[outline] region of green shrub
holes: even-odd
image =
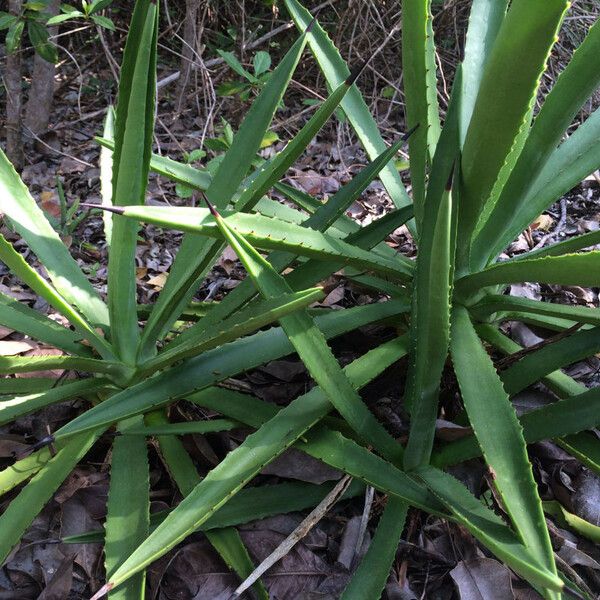
[[[368,553],[342,598],[378,598],[388,576],[409,505],[456,522],[549,599],[577,586],[558,572],[525,444],[550,438],[599,472],[598,438],[585,432],[600,423],[600,389],[587,390],[558,369],[600,351],[599,310],[513,298],[503,293],[509,283],[528,281],[596,287],[600,273],[599,252],[577,252],[600,242],[596,231],[504,261],[497,260],[505,246],[555,200],[600,166],[599,113],[595,113],[565,141],[561,139],[574,117],[599,84],[600,26],[595,25],[533,118],[540,77],[569,3],[564,0],[512,0],[474,0],[463,62],[456,73],[450,105],[441,126],[435,79],[435,51],[427,0],[403,2],[403,66],[410,148],[411,202],[392,160],[404,139],[387,149],[345,64],[322,29],[296,0],[285,2],[302,35],[272,73],[213,174],[151,154],[156,52],[156,5],[138,0],[127,43],[113,138],[109,121],[105,135],[103,168],[112,168],[112,186],[105,177],[106,230],[110,248],[107,306],[90,286],[3,156],[0,171],[8,221],[43,262],[52,283],[43,280],[3,238],[0,242],[0,258],[29,286],[71,321],[74,331],[59,328],[43,316],[6,298],[0,303],[0,322],[66,351],[62,357],[0,359],[3,374],[59,367],[89,372],[89,378],[56,386],[43,379],[38,390],[18,390],[19,380],[3,380],[10,401],[0,407],[2,423],[46,405],[80,395],[94,406],[54,433],[55,457],[45,447],[0,473],[0,489],[5,492],[33,476],[0,519],[0,554],[4,559],[44,503],[101,434],[116,424],[105,540],[108,582],[96,596],[142,597],[145,567],[199,528],[242,578],[253,568],[233,525],[274,512],[299,508],[298,493],[284,486],[276,509],[271,488],[244,488],[265,465],[292,445],[390,496]],[[339,105],[373,161],[325,204],[278,182]],[[304,48],[308,44],[333,91],[295,138],[268,162],[257,162],[256,154]],[[318,386],[283,408],[217,386],[223,379],[294,351],[300,356]],[[146,318],[136,306],[134,256],[139,220],[187,232],[165,286]],[[393,438],[368,410],[356,391],[404,356],[411,362],[404,400],[412,421],[406,448]],[[234,249],[250,276],[196,322],[171,340],[167,337],[176,319],[189,318],[192,295],[226,244]],[[348,277],[389,294],[389,301],[314,318],[308,307],[321,293],[311,286],[343,267]],[[201,480],[175,435],[187,431],[226,430],[240,423],[257,430]],[[372,321],[396,317],[400,332],[410,312],[410,329],[341,369],[325,339]],[[145,436],[157,436],[166,466],[185,499],[164,518],[148,519],[148,473]],[[433,446],[441,377],[452,367],[474,436]],[[508,318],[564,331],[580,326],[578,331],[516,358],[508,368],[498,373],[487,351],[488,345],[507,355],[520,350],[498,327]],[[149,169],[205,194],[209,208],[143,207]],[[481,502],[443,468],[484,454],[506,520]],[[363,229],[344,216],[344,211],[378,173],[397,209]],[[540,380],[561,399],[517,419],[510,396]],[[190,424],[169,424],[164,408],[180,397],[217,412],[225,418]],[[409,224],[419,244],[416,262],[396,254],[381,240],[414,215]],[[273,186],[297,203],[308,215],[263,197]],[[328,493],[306,489],[306,507]],[[343,420],[323,418],[335,409]],[[252,333],[277,320],[280,326]],[[255,248],[272,251],[266,260]]]

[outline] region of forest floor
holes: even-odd
[[[22,543],[0,571],[0,600],[87,598],[104,580],[101,544],[60,544],[61,538],[100,527],[105,514],[109,479],[110,444],[99,443],[67,480],[28,531]],[[491,556],[459,527],[413,509],[384,596],[387,600],[458,599],[531,600],[542,597]],[[102,131],[105,95],[93,89],[92,80],[79,81],[68,72],[54,108],[52,133],[28,147],[23,179],[48,215],[61,220],[57,178],[61,181],[69,206],[77,202],[100,203],[99,147],[92,138]],[[273,598],[284,600],[326,600],[338,598],[371,541],[371,533],[385,503],[385,496],[362,493],[338,502],[297,546],[268,572],[265,581]],[[194,534],[152,566],[148,574],[149,598],[160,600],[224,600],[238,584],[202,534]],[[368,161],[342,122],[324,129],[288,175],[287,182],[321,199],[331,195]],[[543,499],[556,499],[584,519],[600,525],[600,479],[555,445],[547,441],[529,446]],[[507,250],[510,255],[600,228],[600,179],[592,176],[537,219]],[[282,406],[313,385],[297,356],[287,356],[227,382],[231,386]],[[107,253],[100,212],[80,209],[58,229],[83,269],[99,290],[105,293]],[[142,231],[136,259],[139,302],[152,303],[163,287],[182,236],[148,225]],[[173,98],[167,85],[161,92],[157,122],[156,149],[176,159],[200,147],[205,130],[193,108],[174,115]],[[0,467],[11,463],[14,455],[26,451],[32,440],[43,438],[79,411],[77,402],[53,406],[0,429]],[[397,408],[403,391],[406,365],[400,362],[363,390],[363,398],[395,437],[406,437],[408,420]],[[590,590],[600,590],[600,550],[591,543],[552,522],[551,531],[561,559]],[[292,449],[264,469],[258,479],[262,484],[290,480],[318,484],[337,481],[342,474]],[[240,526],[241,536],[258,564],[302,521],[303,514],[293,512]],[[248,430],[184,436],[185,446],[202,472],[208,471],[243,440]],[[244,270],[228,248],[195,295],[198,301],[219,300],[245,277]],[[510,293],[527,297],[598,307],[598,289],[530,284],[514,285]],[[386,327],[370,327],[337,338],[331,345],[343,365],[394,335]],[[320,305],[334,310],[377,301],[379,297],[368,289],[359,289],[336,274],[324,282],[327,295]],[[373,183],[347,213],[362,224],[367,224],[390,209],[390,200],[379,182]],[[170,507],[180,498],[156,452],[151,453],[152,511]],[[276,131],[281,139],[264,151],[265,156],[279,149],[308,112],[299,94],[278,116]],[[44,355],[52,350],[0,327],[0,355]],[[173,183],[152,175],[147,196],[151,204],[190,204],[195,198],[181,199]],[[49,309],[0,264],[0,291],[43,310]],[[567,372],[588,386],[600,385],[600,357],[573,364]],[[481,461],[473,460],[452,471],[476,493],[488,475]],[[553,335],[549,332],[510,323],[507,330],[518,343],[529,347]],[[550,392],[539,386],[518,395],[515,402],[522,411],[547,403]],[[414,256],[415,246],[408,230],[402,226],[386,242],[403,255]],[[197,406],[181,401],[171,408],[173,421],[206,416]],[[402,129],[392,113],[380,107],[386,139],[395,139]],[[436,435],[445,441],[464,435],[465,429],[440,419]],[[450,412],[457,405],[455,388],[450,383],[442,396]],[[225,114],[235,124],[239,119],[241,106],[232,100]],[[22,246],[25,257],[38,268],[37,259]],[[365,515],[370,521],[365,532],[360,525]],[[495,591],[486,597],[482,582]],[[2,509],[14,495],[2,497]]]

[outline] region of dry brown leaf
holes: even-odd
[[[530,226],[532,230],[537,230],[546,231],[550,230],[554,223],[554,219],[550,216],[545,214],[542,214],[536,218]]]
[[[61,210],[60,205],[54,191],[43,191],[40,195],[40,204],[42,209],[49,215],[57,219],[61,219]]]
[[[159,290],[163,288],[166,283],[167,278],[168,274],[166,273],[159,273],[159,274],[151,278],[147,282],[147,284],[154,287]]]
[[[31,350],[36,347],[36,343],[27,340],[15,341],[0,340],[0,356],[14,356]]]
[[[3,326],[0,326],[0,339],[3,339],[14,332],[14,330]]]

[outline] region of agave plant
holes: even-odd
[[[296,0],[285,2],[302,35],[279,64],[251,108],[215,176],[151,153],[157,7],[147,0],[138,0],[127,41],[113,137],[108,126],[104,138],[104,185],[105,223],[110,249],[107,307],[87,282],[3,156],[0,168],[8,220],[45,265],[51,284],[39,276],[4,239],[0,242],[1,259],[30,287],[69,320],[74,330],[62,329],[43,316],[6,298],[1,302],[3,323],[65,351],[63,357],[1,359],[4,374],[58,367],[91,373],[89,378],[56,386],[44,379],[26,390],[18,378],[2,381],[9,400],[0,407],[3,423],[52,403],[77,396],[89,398],[91,408],[52,434],[56,456],[45,447],[0,473],[0,489],[5,492],[32,477],[0,518],[3,559],[69,471],[108,428],[116,425],[105,541],[107,582],[95,597],[142,597],[145,568],[199,528],[242,578],[253,568],[233,525],[278,511],[296,510],[317,502],[329,490],[307,486],[246,487],[265,465],[292,445],[388,495],[388,501],[368,552],[342,596],[345,600],[380,597],[411,506],[458,523],[548,599],[581,590],[557,569],[526,444],[550,438],[599,473],[599,441],[589,431],[600,422],[600,390],[584,388],[559,369],[600,350],[599,310],[516,298],[503,294],[509,283],[528,281],[596,286],[600,276],[599,252],[581,251],[600,242],[597,231],[500,262],[500,253],[539,213],[600,166],[600,119],[596,112],[563,142],[563,134],[600,82],[600,25],[594,25],[534,117],[540,78],[569,4],[564,0],[473,1],[463,61],[456,73],[450,103],[442,122],[436,98],[435,53],[429,1],[403,1],[403,65],[408,119],[412,200],[391,161],[404,138],[387,149],[344,61],[323,30]],[[279,182],[338,105],[344,111],[373,162],[324,204]],[[256,152],[307,43],[333,91],[303,128],[272,160],[258,164]],[[166,285],[147,316],[136,304],[134,260],[138,221],[186,231]],[[224,379],[295,350],[317,385],[284,408],[219,386]],[[404,400],[411,417],[407,445],[393,438],[370,412],[356,391],[404,356],[410,364]],[[247,279],[177,336],[170,334],[176,320],[191,319],[190,299],[227,242],[247,269]],[[307,307],[321,294],[315,283],[342,268],[349,278],[388,294],[388,301],[315,317]],[[201,479],[176,434],[224,430],[241,424],[257,430]],[[396,318],[398,336],[340,369],[325,340],[340,333],[385,318]],[[167,514],[148,518],[147,436],[157,436],[163,460],[185,499]],[[434,439],[441,381],[454,372],[472,435],[448,444]],[[143,207],[148,169],[204,193],[208,208]],[[378,173],[397,208],[363,229],[344,216],[344,211]],[[482,454],[489,468],[498,504],[492,510],[443,469]],[[520,320],[563,332],[558,341],[525,353],[499,328],[505,320]],[[556,395],[556,402],[518,418],[509,397],[540,381]],[[182,425],[168,422],[167,406],[181,398],[219,413],[224,418]],[[396,254],[381,240],[406,221],[419,244],[416,262]],[[514,355],[509,367],[499,372],[487,349]],[[298,206],[297,211],[264,197],[274,187]],[[277,320],[280,326],[255,332]],[[255,593],[268,597],[259,583]]]
[[[0,373],[10,375],[56,369],[77,374],[75,378],[2,378],[0,420],[4,424],[58,402],[81,398],[88,402],[91,428],[76,419],[32,446],[31,453],[0,472],[0,490],[5,494],[26,482],[0,518],[0,554],[4,561],[34,518],[70,472],[111,425],[117,426],[111,451],[111,479],[104,535],[106,568],[109,577],[147,537],[162,516],[150,518],[147,437],[156,437],[167,471],[184,497],[202,480],[177,434],[223,431],[244,425],[244,421],[229,418],[178,424],[169,422],[167,407],[175,400],[210,388],[232,376],[297,350],[319,383],[355,424],[360,421],[368,431],[387,436],[388,448],[396,447],[393,439],[363,405],[356,391],[404,352],[402,346],[392,345],[384,354],[368,355],[351,368],[360,374],[351,381],[332,356],[326,340],[363,324],[392,319],[410,307],[405,299],[315,317],[301,310],[323,297],[322,289],[313,285],[343,265],[353,265],[358,279],[365,270],[402,283],[408,281],[414,266],[406,259],[398,261],[382,239],[413,216],[411,207],[397,210],[362,230],[343,213],[393,157],[405,139],[387,149],[323,206],[312,205],[310,217],[263,196],[303,151],[349,90],[358,71],[335,89],[293,141],[262,172],[251,173],[261,143],[308,41],[305,32],[280,62],[253,105],[214,177],[151,153],[154,114],[158,9],[151,0],[137,1],[124,54],[116,115],[109,109],[103,141],[112,148],[101,152],[103,202],[107,205],[144,204],[149,168],[203,190],[219,208],[243,213],[258,235],[268,239],[271,231],[291,229],[296,238],[271,257],[281,267],[294,263],[296,245],[320,260],[305,260],[291,285],[274,271],[274,283],[263,299],[257,297],[250,280],[229,297],[227,304],[190,304],[192,296],[225,247],[219,235],[213,240],[192,234],[186,237],[158,301],[150,307],[137,305],[134,255],[139,226],[128,218],[105,215],[104,224],[109,253],[106,303],[91,285],[6,158],[0,151],[0,186],[5,224],[24,240],[48,273],[47,279],[30,266],[4,236],[0,236],[0,258],[20,280],[70,322],[69,328],[6,295],[0,296],[0,323],[62,351],[58,356],[0,358]],[[302,509],[318,503],[328,492],[326,486],[284,484],[239,494],[223,513],[212,506],[214,517],[205,534],[228,565],[243,578],[255,567],[233,525],[279,512]],[[110,594],[114,598],[144,597],[144,576],[142,572]],[[275,445],[290,445],[296,438],[281,434]],[[245,408],[246,419],[271,413]],[[253,587],[258,597],[268,597],[260,582]],[[85,533],[69,541],[73,542],[98,538]],[[356,494],[365,488],[354,484],[347,493]],[[315,408],[304,417],[315,420]],[[181,332],[178,321],[191,325]],[[104,416],[94,411],[101,406],[106,408]],[[293,188],[281,188],[286,194],[294,194]]]

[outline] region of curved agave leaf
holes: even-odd
[[[365,102],[356,86],[352,86],[348,93],[341,101],[341,106],[354,129],[368,156],[373,160],[387,149],[382,139],[377,126]],[[333,89],[342,83],[349,75],[350,71],[336,48],[317,20],[308,35],[308,43],[329,85]],[[380,178],[394,204],[398,209],[407,206],[412,203],[405,189],[398,171],[393,164],[389,164],[381,173]],[[296,0],[285,0],[286,7],[298,29],[303,30],[312,22],[313,16]]]
[[[566,285],[572,285],[595,286],[600,279],[600,251],[594,251],[586,253],[572,254],[503,262],[491,266],[484,270],[459,279],[456,283],[457,290],[461,293],[477,291],[482,288],[499,284],[518,283],[525,281],[533,281]]]
[[[516,313],[520,315],[524,313],[530,313],[557,317],[571,320],[576,323],[587,323],[593,325],[600,326],[600,309],[544,302],[512,296],[491,294],[486,296],[479,302],[468,309],[470,313],[479,318],[484,319],[495,313],[501,313],[504,319],[508,318]]]
[[[517,362],[503,372],[502,377],[505,388],[509,394],[515,394],[539,380],[549,373],[585,358],[600,351],[600,328],[596,327],[592,329],[577,332],[565,338],[545,346],[531,353],[524,356]]]
[[[283,483],[244,488],[201,526],[200,531],[236,526],[276,515],[300,511],[317,505],[333,488],[333,484],[323,484],[319,485],[296,482],[287,482]],[[90,531],[61,538],[61,543],[72,544],[102,542],[105,533],[101,530],[95,529]],[[365,487],[361,482],[353,481],[339,500],[353,498],[365,492]],[[161,523],[171,511],[167,510],[153,513],[150,519],[152,530]]]
[[[396,498],[390,498],[379,521],[376,531],[368,550],[350,582],[340,597],[340,600],[363,600],[367,598],[376,598],[380,596],[387,580],[395,557],[405,523],[408,507],[404,502]]]
[[[84,337],[97,349],[101,356],[107,359],[114,358],[112,348],[101,335],[97,333],[94,329],[60,293],[34,270],[0,233],[0,260],[27,285],[36,293],[43,298],[69,320],[80,333]]]
[[[414,268],[413,262],[399,255],[394,260],[364,251],[341,240],[307,227],[302,227],[255,214],[233,213],[225,217],[228,226],[257,246],[268,249],[280,249],[322,260],[336,259],[358,267],[384,273],[402,280],[409,279]],[[222,233],[211,218],[208,210],[199,208],[159,207],[114,207],[110,209],[128,218],[217,238],[223,238]]]
[[[107,308],[81,270],[30,194],[4,153],[0,149],[0,195],[3,199],[2,209],[10,223],[43,263],[57,291],[68,303],[76,305],[93,326],[108,326],[109,321]],[[3,246],[8,243],[2,238]]]
[[[515,215],[519,213],[527,202],[529,189],[534,185],[538,175],[561,140],[563,133],[569,126],[580,109],[600,84],[600,70],[596,63],[596,58],[600,52],[600,23],[596,23],[590,30],[584,41],[575,52],[571,60],[554,84],[533,124],[521,153],[493,209],[475,241],[472,253],[474,263],[480,267],[486,264],[489,258],[497,255],[509,242],[506,237],[507,230]]]
[[[600,244],[600,231],[594,231],[588,233],[572,237],[560,242],[553,244],[528,252],[514,256],[509,260],[527,260],[531,258],[538,258],[546,256],[558,256],[572,253]]]
[[[107,576],[111,575],[116,568],[148,535],[150,502],[149,495],[149,470],[146,441],[143,437],[121,435],[116,437],[112,447],[110,480],[105,527],[105,564]],[[140,572],[123,586],[109,595],[110,600],[127,600],[144,597],[145,583],[145,572]],[[141,417],[135,417],[119,424],[118,431],[123,434],[131,427],[139,426],[143,421]]]
[[[464,143],[473,112],[480,86],[490,54],[507,10],[508,0],[473,0],[470,11],[462,67],[463,80],[462,84],[460,116],[459,121],[461,149]]]
[[[297,310],[305,308],[309,305],[322,299],[324,295],[322,288],[315,288],[295,293],[284,294],[265,301],[254,304],[236,313],[229,318],[220,322],[216,331],[212,328],[207,328],[204,320],[189,328],[179,336],[178,343],[175,347],[167,348],[156,357],[141,365],[140,372],[147,374],[152,374],[170,364],[188,357],[197,355],[203,352],[232,341],[272,323]]]
[[[499,516],[489,510],[452,476],[431,467],[424,467],[418,470],[418,474],[428,486],[452,511],[453,518],[479,539],[509,566],[526,579],[536,583],[546,589],[559,592],[564,588],[564,584],[553,569],[548,567],[531,549],[527,549],[513,532],[507,527]]]
[[[2,533],[0,540],[0,562],[4,562],[12,549],[18,542],[27,528],[52,496],[58,487],[83,457],[96,440],[100,432],[87,432],[73,438],[53,457],[39,471],[10,504],[0,517],[0,529]]]
[[[527,444],[545,440],[552,439],[574,434],[600,425],[600,389],[592,389],[587,392],[550,404],[522,415],[519,420],[523,429],[523,435]],[[462,462],[481,455],[481,450],[476,440],[472,435],[448,444],[437,452],[432,458],[432,464],[440,468]]]
[[[427,166],[434,155],[437,142],[441,131],[437,95],[436,63],[431,10],[431,0],[403,0],[402,7],[403,33],[402,38],[402,57],[403,79],[406,101],[406,118],[409,128],[420,124],[419,128],[409,141],[410,169],[413,197],[417,227],[421,227],[425,210],[425,186]]]
[[[115,150],[113,156],[112,183],[112,205],[144,204],[150,161],[154,123],[156,87],[156,48],[158,32],[158,11],[156,3],[149,0],[137,0],[133,14],[131,26],[125,48],[119,87],[119,94],[115,124]],[[116,217],[112,224],[112,242],[108,265],[108,303],[111,326],[111,338],[121,359],[127,364],[134,365],[139,336],[136,297],[137,293],[135,263],[138,227],[135,223]]]
[[[471,424],[483,452],[486,462],[492,470],[494,483],[523,544],[529,549],[536,560],[551,575],[557,576],[553,552],[530,462],[527,456],[522,430],[513,407],[490,358],[486,352],[473,327],[466,309],[455,307],[453,312],[451,354],[466,410]]]
[[[95,378],[91,379],[85,379],[57,386],[47,390],[22,396],[2,397],[0,401],[0,424],[6,424],[21,416],[47,406],[98,391],[101,389],[110,385],[109,380],[100,378]]]
[[[509,10],[501,25],[487,63],[464,144],[461,163],[462,167],[461,212],[458,235],[461,270],[468,270],[468,247],[479,217],[499,178],[504,165],[514,146],[522,141],[522,129],[528,126],[532,107],[543,70],[568,4],[568,0],[517,0],[512,2]]]
[[[90,350],[80,343],[82,335],[72,331],[24,304],[0,292],[0,324],[13,330],[21,332],[31,337],[47,343],[66,352],[85,356],[90,354]]]
[[[503,239],[507,245],[522,231],[530,225],[534,219],[550,206],[554,202],[578,184],[589,175],[600,167],[600,145],[598,141],[600,134],[600,109],[597,109],[577,130],[553,152],[518,210],[514,215],[513,219],[503,233]],[[494,255],[502,250],[500,241],[497,249],[490,256]]]

